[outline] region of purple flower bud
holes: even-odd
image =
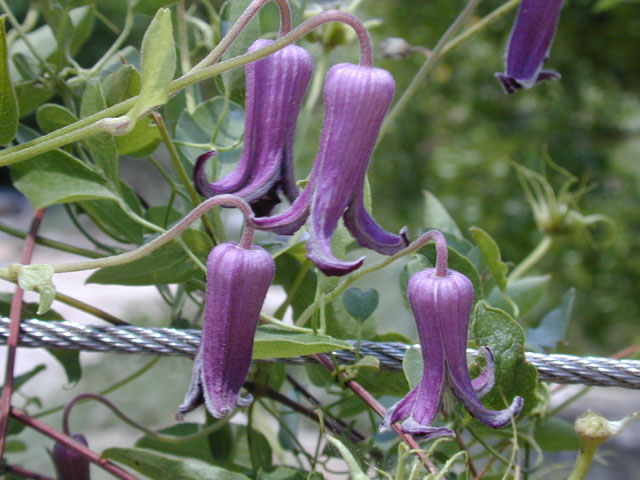
[[[251,395],[240,397],[239,392],[247,376],[251,362],[254,335],[262,306],[268,289],[275,275],[275,262],[267,251],[257,245],[246,249],[233,242],[217,245],[211,252],[207,261],[207,285],[204,318],[200,345],[195,359],[191,382],[183,403],[178,410],[178,418],[191,411],[204,401],[209,412],[216,418],[222,418],[232,413],[236,406],[247,406],[252,400]]]
[[[58,477],[62,480],[86,480],[90,479],[90,469],[89,460],[84,456],[79,454],[60,443],[56,443],[53,450],[52,455]],[[74,434],[70,436],[77,442],[87,446],[89,446],[84,436],[80,434]]]
[[[428,437],[455,436],[454,432],[447,428],[430,426],[442,406],[445,389],[449,387],[473,417],[494,428],[502,427],[518,414],[523,404],[522,398],[516,397],[507,409],[499,411],[488,410],[478,398],[492,389],[494,364],[491,352],[486,348],[482,348],[486,361],[485,371],[472,381],[468,371],[466,355],[468,323],[474,296],[473,288],[469,279],[461,273],[448,269],[445,276],[438,276],[434,267],[413,275],[409,281],[408,297],[415,316],[420,340],[424,366],[423,376],[420,382],[406,397],[389,409],[383,421],[382,428],[386,429],[393,423],[404,420],[401,426],[404,432]]]
[[[306,50],[294,45],[290,45],[262,59],[246,65],[246,100],[244,146],[240,160],[236,168],[223,178],[210,184],[204,170],[207,160],[216,152],[208,152],[199,157],[194,168],[194,180],[196,188],[201,195],[208,197],[225,193],[233,193],[249,202],[257,215],[268,215],[274,206],[280,202],[277,192],[282,191],[289,201],[293,202],[298,194],[293,171],[293,143],[299,109],[313,69],[312,58]],[[255,41],[248,51],[255,51],[274,42],[262,39]]]
[[[519,89],[527,89],[543,81],[557,79],[561,77],[560,73],[550,70],[541,70],[548,56],[556,30],[562,7],[562,0],[523,0],[520,5],[505,57],[505,73],[495,73],[496,76],[501,83],[506,93],[510,94]]]
[[[328,71],[324,90],[325,114],[319,148],[308,185],[289,209],[282,214],[254,219],[257,228],[283,234],[292,234],[303,225],[309,216],[307,224],[310,237],[307,244],[307,256],[327,275],[343,275],[357,269],[365,258],[350,262],[339,260],[331,253],[331,238],[341,216],[350,232],[360,245],[384,254],[392,254],[403,248],[409,243],[404,228],[399,235],[390,234],[380,227],[365,209],[363,201],[364,181],[370,158],[384,117],[392,101],[394,90],[394,79],[386,70],[350,64],[338,64]]]

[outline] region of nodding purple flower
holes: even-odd
[[[204,316],[200,345],[195,358],[191,382],[183,403],[178,410],[179,419],[204,402],[209,412],[216,418],[222,418],[232,413],[236,406],[245,406],[252,402],[251,394],[243,398],[239,393],[250,369],[254,336],[259,316],[267,291],[273,280],[275,272],[275,262],[267,251],[257,245],[245,249],[234,242],[217,245],[211,252],[207,261],[207,285]]]
[[[459,272],[446,268],[446,245],[442,240],[439,245],[438,257],[442,257],[438,266],[414,274],[409,280],[408,297],[417,323],[424,365],[421,382],[400,401],[390,408],[384,418],[381,428],[386,429],[393,423],[404,420],[401,425],[403,432],[427,437],[455,436],[452,429],[430,426],[443,405],[446,389],[451,390],[474,418],[494,428],[502,427],[518,414],[523,405],[522,397],[515,397],[509,407],[500,411],[490,410],[483,406],[479,398],[493,388],[494,378],[494,361],[489,349],[483,348],[486,364],[484,371],[472,381],[468,372],[466,355],[468,323],[474,296],[473,286],[468,278]]]
[[[66,480],[86,480],[90,479],[90,469],[89,460],[84,456],[80,454],[60,443],[56,443],[52,453],[52,457],[56,470],[58,478]],[[80,434],[73,434],[70,438],[85,446],[89,446],[84,436]]]
[[[527,89],[543,81],[561,78],[560,73],[550,70],[541,70],[548,56],[556,30],[562,7],[562,0],[523,0],[519,7],[517,17],[510,38],[505,58],[505,73],[495,73],[496,76],[501,83],[506,93],[510,94],[520,89]]]
[[[392,254],[409,244],[405,228],[397,235],[389,233],[380,227],[366,210],[363,201],[363,192],[366,172],[383,119],[391,103],[394,91],[394,79],[387,71],[376,68],[343,63],[333,66],[327,74],[324,90],[325,114],[319,148],[307,186],[287,211],[271,217],[260,217],[253,220],[257,228],[283,234],[293,234],[309,218],[307,225],[309,236],[307,244],[307,255],[326,275],[343,275],[356,269],[363,263],[364,257],[350,263],[337,259],[331,251],[331,237],[342,215],[346,227],[360,245],[384,254]]]
[[[193,171],[195,186],[199,193],[206,197],[227,193],[233,193],[250,203],[256,215],[268,215],[274,206],[280,202],[279,191],[292,203],[298,195],[293,169],[293,143],[299,109],[313,69],[312,56],[304,49],[294,45],[290,45],[262,59],[246,65],[246,100],[244,146],[240,160],[236,168],[218,181],[209,184],[204,168],[207,161],[215,152],[208,152],[199,157]],[[254,42],[248,51],[255,51],[274,42],[262,39]]]

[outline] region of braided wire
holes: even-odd
[[[52,322],[30,319],[21,322],[19,347],[37,347],[67,350],[177,356],[194,356],[200,340],[200,330],[180,330],[168,328],[147,328],[135,326],[89,326],[66,321]],[[582,357],[559,354],[548,355],[530,352],[526,352],[526,359],[537,368],[541,380],[564,384],[578,384],[600,386],[615,386],[630,389],[640,389],[640,360],[620,360],[598,357]],[[384,369],[401,369],[405,352],[410,346],[400,343],[385,343],[361,341],[360,355],[371,355],[377,358]],[[312,356],[268,360],[269,361],[293,364],[316,364]],[[342,350],[333,352],[339,363],[354,364],[355,356],[352,351]],[[10,319],[0,316],[0,344],[5,344],[8,338]],[[476,354],[475,350],[469,349],[467,353]]]

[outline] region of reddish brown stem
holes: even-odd
[[[15,290],[10,309],[10,318],[9,335],[7,341],[7,353],[4,385],[0,399],[0,458],[3,458],[4,454],[5,442],[13,389],[14,372],[16,349],[17,348],[24,292],[22,288],[18,285]],[[30,263],[36,241],[37,233],[44,215],[45,209],[39,209],[34,214],[29,233],[24,244],[21,261],[24,266]]]
[[[19,421],[53,439],[57,442],[85,457],[90,461],[107,471],[116,477],[125,480],[137,480],[137,478],[118,466],[112,463],[107,459],[102,458],[95,452],[70,437],[39,420],[31,417],[24,412],[15,408],[11,408],[10,414]]]
[[[440,472],[435,465],[424,453],[417,442],[413,438],[412,436],[403,432],[398,424],[395,423],[390,426],[406,444],[410,447],[432,474],[436,475]],[[344,383],[349,388],[382,418],[384,418],[386,411],[383,405],[379,403],[375,397],[357,382],[352,379]],[[325,354],[313,354],[314,358],[323,366],[330,371],[334,371],[334,366],[330,359]]]
[[[42,475],[31,471],[19,466],[15,465],[11,465],[5,464],[3,467],[2,473],[12,473],[15,475],[25,478],[36,480],[54,480],[53,478]]]

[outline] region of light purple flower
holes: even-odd
[[[331,251],[331,237],[342,215],[345,225],[360,245],[384,254],[392,254],[409,244],[405,229],[398,235],[390,234],[380,227],[365,209],[363,201],[364,181],[371,154],[374,148],[382,121],[391,103],[394,91],[394,79],[387,71],[376,68],[343,63],[333,66],[327,74],[324,91],[325,114],[319,148],[307,186],[288,210],[272,217],[260,217],[253,220],[257,228],[283,234],[292,234],[302,226],[308,218],[307,226],[309,237],[307,244],[307,255],[326,275],[344,275],[358,268],[365,258],[350,262],[337,259]]]
[[[89,460],[84,456],[60,443],[56,443],[51,455],[55,466],[58,478],[66,480],[90,480],[90,469]],[[83,434],[72,434],[70,438],[85,446],[89,446]]]
[[[561,77],[560,73],[550,70],[542,70],[543,65],[548,57],[562,8],[562,0],[523,0],[520,5],[505,57],[505,73],[495,73],[496,76],[501,83],[506,93],[510,94],[519,89],[527,89],[543,81],[557,79]]]
[[[401,425],[403,432],[427,437],[456,436],[450,428],[430,426],[443,405],[443,399],[446,389],[451,390],[474,418],[494,428],[502,427],[518,414],[523,404],[522,397],[515,397],[509,407],[500,411],[488,410],[478,398],[493,388],[494,360],[488,348],[482,348],[487,363],[484,371],[473,381],[469,375],[466,356],[468,323],[474,296],[473,288],[469,279],[461,273],[446,268],[446,261],[438,268],[431,268],[414,274],[409,281],[408,296],[417,324],[424,365],[423,375],[420,383],[399,402],[390,408],[385,416],[381,429],[386,429],[393,423],[404,420]]]
[[[204,170],[207,160],[216,153],[208,152],[199,157],[193,170],[195,187],[201,195],[208,197],[225,193],[233,193],[250,203],[256,215],[268,215],[274,206],[280,202],[278,194],[282,192],[291,203],[298,195],[293,169],[293,143],[299,109],[313,69],[312,56],[304,49],[294,45],[290,45],[262,59],[246,65],[246,100],[244,146],[238,166],[223,178],[210,184]],[[248,51],[255,51],[274,42],[262,39],[254,42]]]
[[[250,368],[254,336],[259,316],[267,291],[273,280],[275,272],[275,262],[267,251],[257,245],[246,249],[233,242],[217,245],[211,252],[207,261],[207,286],[204,317],[200,345],[195,359],[191,382],[183,403],[179,408],[177,417],[181,418],[203,402],[213,417],[220,418],[227,416],[238,406],[245,406],[252,402],[251,394],[243,398],[239,393]]]

